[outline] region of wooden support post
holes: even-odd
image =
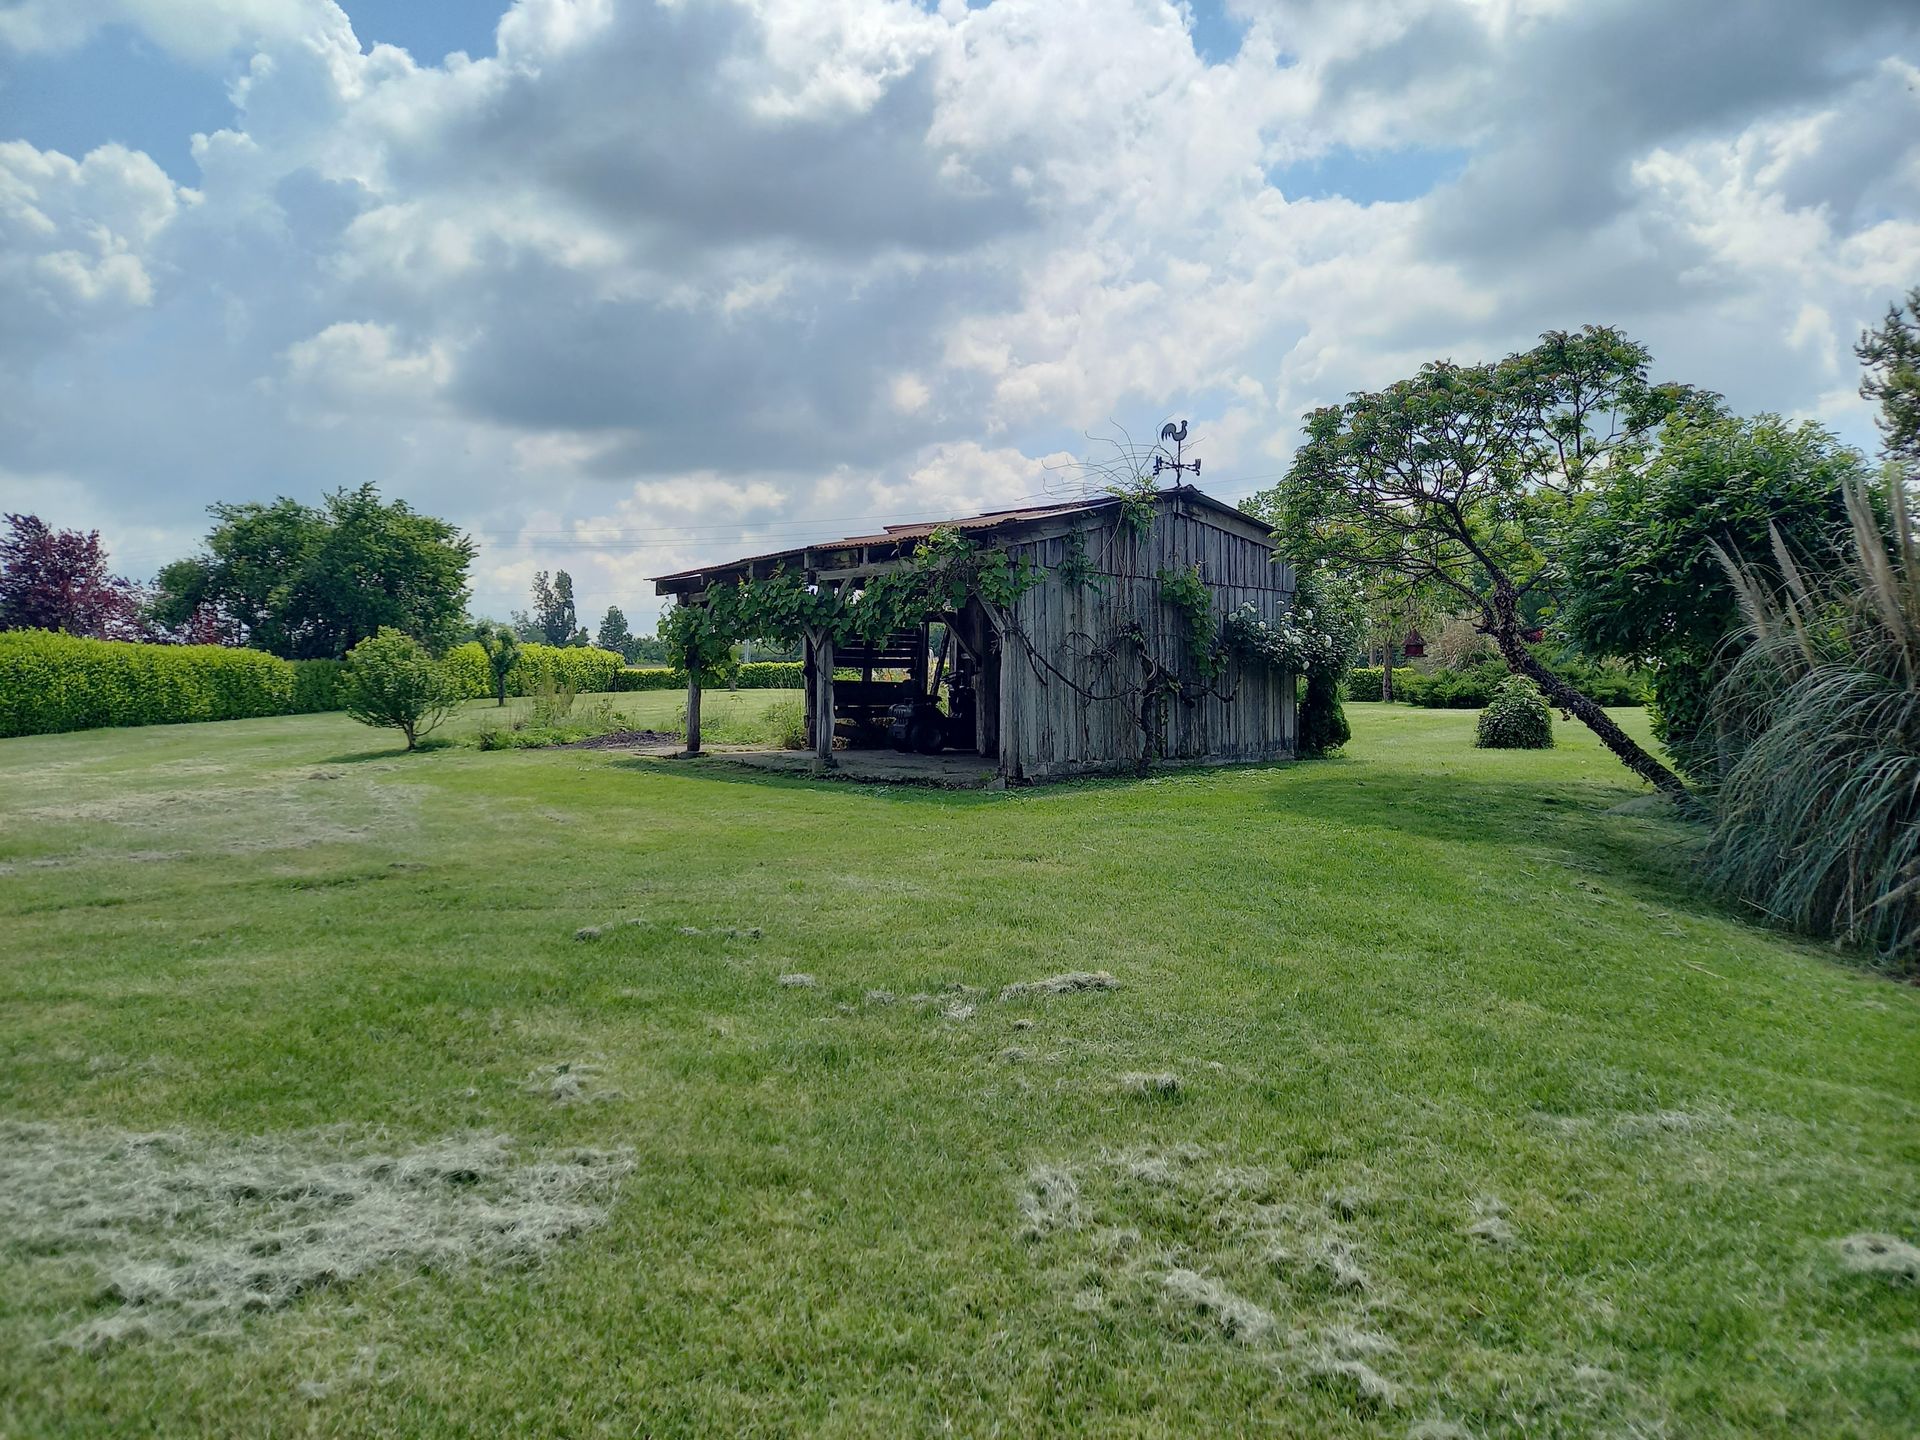
[[[1014,631],[1013,618],[1010,612],[982,601],[981,606],[999,644],[996,694],[993,699],[997,712],[995,740],[998,760],[998,774],[1002,783],[1020,778],[1017,749],[1019,741],[1015,704],[1017,692],[1016,649],[1020,642]]]
[[[686,728],[684,754],[691,756],[701,754],[701,687],[697,671],[689,667],[686,701]]]
[[[833,674],[834,662],[834,647],[831,633],[822,631],[811,641],[815,680],[813,690],[813,731],[815,763],[817,768],[828,769],[835,767],[833,751],[835,719]]]

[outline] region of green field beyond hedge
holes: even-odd
[[[174,646],[92,640],[41,631],[0,631],[0,738],[108,727],[182,723],[322,712],[339,709],[342,662],[329,660],[287,661],[255,650],[216,646]],[[599,649],[525,644],[508,676],[508,695],[528,696],[549,685],[586,693],[685,690],[686,674],[674,668],[626,668],[617,654]],[[466,697],[481,698],[493,693],[484,650],[475,642],[451,648],[444,660]],[[795,688],[802,682],[798,663],[754,663],[737,666],[729,684],[740,689]]]
[[[1920,1222],[1920,996],[1817,947],[1752,927],[1701,897],[1686,871],[1693,837],[1576,726],[1545,752],[1476,751],[1470,713],[1357,705],[1346,759],[981,794],[815,783],[597,750],[400,752],[337,714],[34,737],[0,747],[0,1435],[1075,1435],[1909,1437],[1920,1414],[1920,1294],[1905,1271]],[[639,718],[671,715],[673,695],[619,697]]]

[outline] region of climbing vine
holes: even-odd
[[[1153,528],[1158,490],[1150,473],[1136,473],[1130,477],[1117,480],[1103,487],[1103,492],[1119,501],[1119,528],[1136,539],[1146,538]]]
[[[1321,755],[1344,744],[1350,732],[1339,700],[1339,681],[1360,649],[1366,620],[1357,587],[1328,570],[1314,570],[1299,576],[1293,607],[1276,622],[1268,621],[1249,605],[1227,616],[1221,626],[1222,650],[1243,664],[1262,664],[1305,676],[1298,728],[1300,754]]]
[[[739,640],[764,639],[790,644],[821,635],[839,644],[857,640],[878,644],[896,630],[917,626],[928,613],[958,611],[972,594],[990,606],[1009,607],[1037,582],[1038,574],[1025,558],[982,549],[954,531],[936,530],[915,552],[908,566],[871,578],[862,589],[808,584],[800,575],[781,569],[764,578],[710,587],[699,602],[677,604],[662,617],[661,630],[670,663],[709,671]]]
[[[1099,572],[1089,556],[1084,533],[1076,529],[1066,537],[1063,558],[1056,571],[1064,587],[1077,593],[1088,588],[1105,589],[1106,577]]]
[[[957,531],[936,530],[923,541],[905,566],[868,579],[862,588],[808,583],[803,575],[782,569],[766,577],[711,587],[699,600],[674,606],[660,620],[670,662],[707,678],[724,671],[736,642],[753,639],[879,643],[896,630],[918,626],[928,614],[958,612],[974,596],[987,606],[1006,637],[1009,657],[1019,651],[1041,685],[1062,684],[1087,706],[1121,700],[1138,709],[1143,767],[1164,750],[1167,709],[1174,701],[1191,707],[1208,695],[1230,702],[1235,696],[1216,687],[1229,663],[1302,675],[1306,683],[1299,728],[1301,754],[1321,754],[1345,741],[1337,686],[1359,644],[1363,620],[1354,590],[1327,571],[1301,576],[1293,608],[1271,621],[1250,604],[1216,620],[1211,592],[1197,566],[1157,571],[1159,599],[1182,617],[1185,635],[1180,659],[1160,655],[1137,616],[1119,613],[1104,640],[1088,636],[1080,660],[1105,679],[1094,685],[1069,674],[1031,642],[1017,617],[1017,602],[1041,577],[1025,557],[982,548]],[[1105,582],[1088,556],[1084,535],[1074,532],[1056,574],[1071,589]],[[1135,498],[1117,487],[1109,491],[1121,500],[1114,531],[1143,536],[1152,522],[1151,487]]]
[[[1156,572],[1162,601],[1179,612],[1185,621],[1187,655],[1201,679],[1210,681],[1221,671],[1224,654],[1219,641],[1219,627],[1214,623],[1212,592],[1201,578],[1199,564],[1184,569],[1162,570]]]

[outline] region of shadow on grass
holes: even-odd
[[[334,765],[348,765],[383,760],[392,760],[440,751],[462,748],[457,739],[443,738],[422,739],[412,751],[407,750],[404,744],[388,748],[348,753],[324,758],[316,763]]]
[[[866,780],[842,776],[773,771],[728,759],[722,754],[707,754],[692,758],[632,755],[610,760],[611,769],[654,775],[666,775],[778,791],[801,791],[844,796],[856,796],[902,802],[936,803],[943,806],[992,803],[1005,799],[1005,793],[981,788],[958,788],[927,784]]]
[[[1535,862],[1602,877],[1644,900],[1746,924],[1752,920],[1722,904],[1698,880],[1693,864],[1705,836],[1704,826],[1675,808],[1660,809],[1649,797],[1624,794],[1621,787],[1594,781],[1491,780],[1464,775],[1368,774],[1335,761],[1302,773],[1298,784],[1275,787],[1266,798],[1269,809],[1287,819],[1407,836],[1463,849],[1507,849],[1517,864]]]

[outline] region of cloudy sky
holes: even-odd
[[[195,546],[210,501],[317,495],[364,480],[468,527],[482,543],[475,605],[504,615],[537,567],[571,569],[586,612],[619,602],[640,629],[655,613],[647,575],[732,554],[1060,492],[1093,433],[1191,415],[1214,493],[1235,500],[1276,478],[1309,406],[1398,378],[1428,358],[1488,359],[1551,327],[1615,323],[1653,346],[1659,374],[1722,390],[1738,407],[1816,417],[1870,446],[1849,348],[1859,329],[1920,276],[1920,4],[1907,0],[1236,0],[1190,7],[1151,0],[401,0],[0,0],[0,507],[104,532],[121,568],[140,577]]]

